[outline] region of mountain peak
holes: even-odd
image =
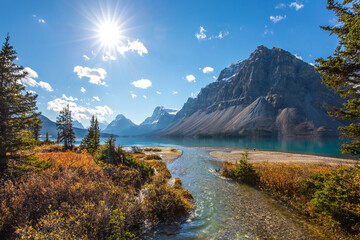
[[[274,136],[321,136],[321,134],[336,135],[338,126],[342,124],[334,120],[327,115],[330,106],[341,106],[342,100],[336,95],[331,93],[321,82],[319,74],[308,64],[300,60],[289,52],[280,48],[274,47],[270,49],[261,45],[252,53],[248,59],[231,64],[220,72],[218,79],[201,90],[197,98],[188,101],[179,112],[171,126],[164,130],[165,135],[181,135],[186,136],[227,134],[232,135],[241,135],[262,134]]]
[[[115,119],[117,121],[124,119],[126,119],[126,117],[122,114],[118,114]]]
[[[164,121],[166,118],[166,122],[171,122],[178,111],[177,109],[172,109],[166,108],[162,106],[159,106],[154,109],[152,116],[149,117],[144,120],[140,125],[144,125],[159,124],[157,123]]]

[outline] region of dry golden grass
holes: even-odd
[[[267,191],[271,192],[275,195],[280,197],[281,196],[293,197],[296,192],[302,187],[304,183],[304,179],[306,179],[312,174],[326,172],[335,169],[336,167],[328,165],[322,164],[294,164],[272,163],[268,163],[265,162],[253,164],[259,177],[260,182],[260,186]]]
[[[338,165],[316,164],[291,164],[262,162],[253,164],[256,172],[256,179],[255,186],[260,188],[282,202],[296,210],[300,213],[323,226],[340,239],[359,239],[360,235],[360,168],[355,166],[345,167]],[[235,175],[237,165],[225,161],[221,174],[227,177],[238,179]]]

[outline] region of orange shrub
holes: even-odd
[[[174,212],[184,214],[191,205],[177,192],[167,186],[167,181],[157,181],[155,177],[145,181],[140,169],[120,164],[114,165],[102,163],[96,164],[91,155],[86,153],[46,151],[38,151],[35,156],[39,157],[30,164],[48,162],[45,168],[36,168],[40,171],[27,171],[20,177],[11,177],[7,179],[0,179],[0,236],[5,239],[24,238],[63,239],[77,238],[82,239],[102,239],[124,233],[130,236],[141,233],[144,221],[148,219],[169,220],[158,216],[159,211],[163,216],[174,216]],[[142,199],[139,195],[139,191],[143,188],[142,184],[149,181],[150,190]],[[165,178],[169,174],[165,164],[159,163],[154,163]],[[143,198],[152,199],[146,202],[152,202],[150,209]],[[157,189],[154,193],[151,189]]]

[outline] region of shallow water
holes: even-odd
[[[174,146],[183,150],[183,155],[175,161],[167,165],[173,177],[181,177],[184,188],[192,193],[195,199],[195,206],[189,217],[185,219],[182,223],[170,225],[163,225],[147,235],[147,239],[279,239],[320,239],[325,237],[316,235],[316,230],[288,209],[279,204],[262,192],[243,184],[222,177],[214,171],[221,168],[221,162],[213,158],[205,149],[197,148],[187,148],[192,146],[225,147],[245,148],[245,147],[268,150],[275,150],[304,153],[338,155],[341,141],[337,139],[282,139],[262,138],[248,139],[244,138],[236,139],[193,139],[181,138],[177,139],[155,138],[130,138],[117,138],[116,144],[122,146]],[[102,144],[108,139],[101,139]],[[77,139],[78,145],[82,139]]]
[[[162,225],[148,236],[148,239],[264,239],[312,239],[313,231],[311,227],[300,219],[293,213],[270,198],[265,194],[257,190],[250,187],[219,176],[215,170],[221,168],[221,162],[211,157],[206,150],[189,148],[181,148],[184,152],[183,156],[167,165],[173,177],[181,177],[184,188],[190,191],[193,195],[195,199],[195,207],[188,218],[182,224],[166,225]]]

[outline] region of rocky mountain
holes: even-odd
[[[115,134],[119,136],[122,136],[133,135],[133,131],[130,129],[137,127],[137,125],[131,121],[132,120],[126,118],[124,115],[120,114],[118,115],[117,115],[115,119],[105,128],[103,132],[106,133],[111,134]]]
[[[149,117],[144,120],[140,125],[141,126],[146,126],[150,127],[155,130],[156,129],[161,129],[169,125],[173,120],[175,116],[178,111],[177,109],[172,109],[164,108],[163,106],[159,106],[154,109],[152,116]]]
[[[222,70],[217,80],[203,88],[195,99],[189,98],[170,125],[161,132],[162,135],[175,136],[278,136],[286,137],[303,136],[330,136],[337,135],[337,128],[341,123],[332,119],[327,113],[332,106],[339,106],[343,103],[339,97],[328,90],[326,86],[321,83],[320,75],[314,71],[314,67],[304,62],[288,52],[279,48],[269,49],[260,45],[246,60],[235,63]]]
[[[118,115],[115,120],[110,123],[103,132],[116,134],[120,136],[135,136],[146,135],[151,133],[162,129],[168,126],[173,120],[178,110],[165,108],[162,106],[157,106],[153,112],[152,116],[147,118],[139,125],[137,125],[123,115]]]
[[[103,122],[99,122],[99,127],[101,131],[105,130],[106,128],[106,127],[110,124],[106,121]]]
[[[46,133],[48,133],[50,138],[56,138],[57,136],[57,130],[56,123],[50,120],[50,119],[43,115],[40,115],[39,118],[41,119],[42,123],[41,125],[42,127],[40,131],[40,135],[41,137],[45,137],[46,135]],[[88,133],[87,129],[79,128],[73,126],[74,132],[75,132],[75,136],[78,138],[82,138]],[[102,137],[106,138],[110,136],[110,134],[102,133],[101,131],[100,137]]]
[[[72,122],[72,124],[74,128],[85,129],[85,128],[82,124],[82,123],[76,120]]]

